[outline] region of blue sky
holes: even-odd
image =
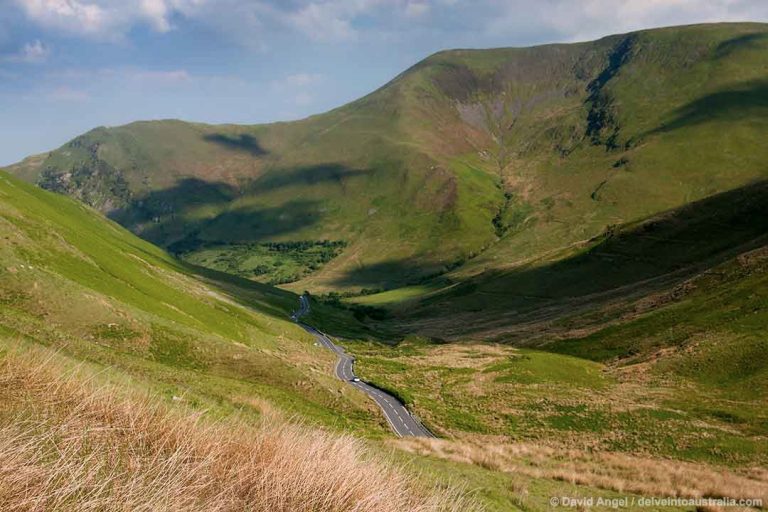
[[[768,21],[768,2],[762,0],[125,0],[0,0],[0,164],[12,163],[27,155],[55,148],[80,133],[99,125],[117,125],[140,119],[176,118],[213,123],[256,123],[294,119],[333,108],[373,90],[409,66],[433,52],[444,48],[514,46],[593,39],[611,33],[650,27],[712,21]]]

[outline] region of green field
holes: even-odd
[[[177,246],[171,248],[179,258],[192,264],[253,280],[274,285],[295,282],[310,273],[317,270],[339,254],[346,245],[343,241],[319,241],[281,242],[222,245],[213,244],[187,248]]]
[[[337,432],[345,430],[367,438],[371,452],[390,460],[391,448],[380,443],[390,437],[384,419],[369,400],[332,376],[333,360],[331,354],[315,346],[305,332],[286,319],[298,302],[295,295],[239,278],[185,265],[72,200],[43,191],[0,173],[0,235],[4,239],[0,277],[0,362],[10,358],[38,361],[46,358],[68,372],[74,367],[91,384],[118,386],[126,397],[136,393],[148,400],[224,425],[231,420],[257,426],[262,421],[292,421]],[[396,450],[395,461],[406,464],[425,488],[473,482],[468,495],[490,510],[546,510],[550,493],[619,496],[615,491],[530,476],[516,477],[467,464]],[[318,304],[315,311],[351,329],[362,329],[348,312]]]
[[[547,257],[525,262],[508,269],[493,269],[474,276],[462,275],[461,270],[419,286],[347,299],[348,303],[383,308],[389,311],[393,322],[406,333],[413,330],[438,339],[455,339],[466,337],[504,341],[520,341],[559,329],[556,319],[578,314],[584,317],[591,311],[597,311],[618,301],[629,301],[672,288],[703,271],[749,250],[761,247],[768,241],[768,180],[758,182],[632,223],[613,226],[597,236],[578,245],[561,249]],[[598,315],[594,323],[599,326],[605,319]],[[539,326],[548,321],[545,331]]]

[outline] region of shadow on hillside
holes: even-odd
[[[175,247],[174,252],[180,252],[179,247],[190,249],[202,239],[214,242],[229,243],[258,241],[265,238],[288,234],[315,224],[323,217],[318,201],[295,199],[276,206],[265,206],[249,205],[230,209],[228,205],[243,194],[237,187],[221,182],[208,182],[194,178],[187,178],[166,189],[150,192],[133,200],[128,206],[110,213],[109,217],[149,241],[167,248]]]
[[[612,298],[629,296],[640,291],[646,293],[667,287],[745,251],[768,243],[768,179],[712,196],[625,227],[609,227],[601,237],[594,238],[585,250],[561,260],[537,266],[533,265],[510,271],[491,271],[459,284],[411,309],[405,316],[429,318],[442,317],[447,325],[457,322],[465,322],[460,313],[481,313],[472,325],[456,324],[451,327],[464,334],[488,330],[495,325],[506,326],[560,309],[560,315],[573,314],[575,305],[584,304],[593,307]]]
[[[196,178],[185,178],[168,188],[149,192],[132,200],[129,205],[110,213],[109,217],[145,239],[162,246],[168,247],[193,235],[202,236],[213,242],[229,242],[256,241],[260,239],[290,233],[319,222],[321,215],[320,202],[305,200],[289,200],[278,206],[253,207],[249,206],[228,210],[227,205],[239,197],[267,194],[284,187],[330,183],[346,188],[349,179],[370,171],[352,169],[338,164],[321,165],[273,170],[261,178],[242,188],[223,182],[211,182]],[[195,221],[189,219],[196,211],[199,215]]]
[[[247,195],[268,194],[281,188],[301,185],[310,186],[325,183],[333,183],[345,188],[349,179],[365,174],[370,171],[353,169],[337,164],[322,165],[272,170],[263,177],[242,188],[223,182],[206,181],[198,178],[188,178],[182,179],[169,188],[152,191],[134,198],[129,205],[109,213],[110,218],[136,232],[139,225],[151,222],[162,223],[165,216],[175,218],[177,222],[183,222],[182,217],[195,210],[207,207],[221,207],[237,198]],[[281,217],[295,218],[297,214],[304,210],[306,205],[300,202],[287,202],[284,206],[253,212],[243,208],[226,214],[219,222],[226,222],[235,218],[239,218],[238,225],[249,215],[255,215],[273,222],[278,226],[282,226]],[[157,243],[164,243],[162,239],[154,237],[151,233],[159,231],[150,229],[150,234],[141,235]],[[264,233],[265,229],[259,229],[257,233]],[[274,230],[282,232],[282,227]]]
[[[203,135],[203,139],[205,140],[233,150],[249,153],[254,156],[265,156],[268,152],[262,148],[258,141],[253,135],[247,134],[232,135],[219,133]]]
[[[318,223],[322,218],[319,202],[307,200],[293,200],[276,207],[248,206],[225,211],[212,217],[191,221],[182,221],[172,218],[165,222],[157,223],[141,234],[149,240],[157,240],[168,248],[171,252],[178,253],[190,251],[206,245],[226,245],[232,243],[258,242],[273,237],[290,234]],[[178,232],[179,222],[183,222],[183,233]]]
[[[763,43],[768,40],[768,33],[764,32],[746,34],[729,39],[719,44],[714,53],[716,58],[720,59],[729,57],[732,53],[741,49],[760,49],[764,47]]]
[[[334,285],[341,288],[356,287],[371,289],[387,289],[408,284],[412,284],[425,279],[430,275],[436,275],[446,268],[444,264],[419,264],[409,259],[399,259],[391,260],[363,266],[353,269],[338,277],[333,281]]]
[[[748,82],[728,90],[710,94],[691,102],[675,111],[672,120],[664,123],[647,134],[667,133],[688,126],[692,126],[714,121],[726,121],[743,122],[749,119],[768,119],[768,81],[762,80]]]
[[[153,191],[133,199],[129,205],[108,214],[111,219],[127,227],[131,228],[140,223],[147,222],[166,215],[182,215],[198,207],[209,205],[222,205],[231,201],[240,194],[238,190],[231,185],[221,182],[210,182],[196,178],[186,178],[177,182],[174,186],[161,190]]]
[[[344,188],[349,179],[369,173],[371,171],[354,169],[338,164],[323,164],[321,165],[275,169],[271,170],[265,175],[248,186],[248,192],[257,194],[272,192],[279,189],[295,186],[312,186],[322,184],[334,184]]]

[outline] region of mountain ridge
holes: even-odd
[[[599,234],[609,225],[627,222],[738,186],[765,175],[757,166],[761,153],[738,156],[746,165],[737,170],[725,156],[751,143],[762,128],[749,112],[763,109],[759,72],[767,25],[747,23],[683,26],[612,35],[592,42],[483,50],[442,50],[422,60],[371,93],[348,104],[302,120],[261,125],[211,125],[173,121],[139,122],[116,128],[95,129],[43,157],[11,167],[11,171],[31,181],[85,200],[143,237],[166,248],[191,247],[196,262],[215,267],[246,243],[344,241],[347,247],[333,259],[279,279],[298,280],[288,288],[327,290],[389,289],[460,268],[472,274],[512,254],[534,256]],[[244,277],[273,282],[280,274],[261,260],[241,269]],[[755,121],[722,138],[730,108],[740,108]],[[234,247],[231,251],[209,248],[210,244]],[[645,202],[632,201],[636,192],[644,195]],[[690,147],[678,154],[683,139]],[[704,113],[712,102],[720,107]],[[656,72],[654,82],[642,79]]]

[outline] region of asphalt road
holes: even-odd
[[[419,437],[436,437],[418,421],[397,398],[379,389],[359,380],[355,382],[356,376],[353,368],[354,358],[346,353],[342,347],[334,344],[328,336],[318,330],[299,321],[300,317],[309,312],[309,301],[306,296],[300,296],[300,309],[290,316],[317,339],[322,346],[335,353],[338,357],[334,372],[337,377],[367,394],[378,404],[393,431],[400,437],[412,436]]]

